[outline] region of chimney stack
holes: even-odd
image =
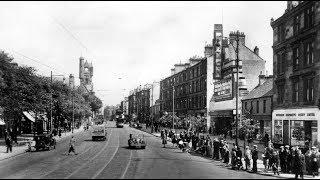
[[[259,48],[256,46],[255,45],[254,52],[255,54],[259,56]]]

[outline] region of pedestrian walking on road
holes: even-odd
[[[258,154],[257,145],[253,145],[253,149],[251,153],[252,153],[253,165],[253,167],[252,172],[255,173],[257,172],[257,166]]]
[[[8,136],[5,141],[6,143],[7,149],[7,153],[12,152],[12,140],[10,136]]]
[[[74,136],[72,136],[69,143],[69,150],[68,154],[69,156],[70,152],[73,152],[76,156],[77,154],[75,150],[75,140]]]

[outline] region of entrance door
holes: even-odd
[[[290,143],[290,138],[289,131],[290,133],[289,128],[289,120],[284,120],[283,123],[283,144],[285,145],[289,145]]]

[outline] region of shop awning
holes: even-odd
[[[23,113],[30,121],[35,122],[35,120],[28,112],[24,111]]]
[[[4,120],[0,118],[0,125],[5,125],[5,124]]]

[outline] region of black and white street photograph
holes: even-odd
[[[320,179],[320,1],[0,1],[0,179]]]

